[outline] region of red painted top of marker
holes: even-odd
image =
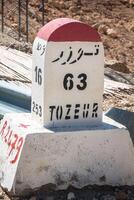
[[[71,19],[67,18],[59,18],[51,21],[41,28],[37,35],[38,37],[47,41],[59,42],[72,41],[83,41],[100,42],[101,40],[101,39],[97,31],[92,27],[76,20]]]

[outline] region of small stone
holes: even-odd
[[[131,25],[129,29],[130,29],[130,31],[134,32],[134,25]]]
[[[113,29],[109,28],[109,30],[108,28],[106,32],[107,34],[108,35],[113,38],[117,38],[118,37],[118,33]]]
[[[19,25],[17,23],[13,23],[12,25],[11,23],[12,28],[15,28]]]
[[[111,195],[107,194],[109,195],[103,195],[101,198],[100,196],[100,200],[116,200],[115,196]]]
[[[126,200],[134,200],[134,195],[133,191],[128,190],[128,198],[127,196],[128,199]]]
[[[54,200],[54,196],[49,196],[45,198],[47,199],[45,200]]]
[[[81,0],[74,0],[74,4],[75,3],[78,5],[82,5],[82,4]]]
[[[36,200],[36,197],[34,196],[29,199],[30,200]]]
[[[79,9],[75,6],[70,6],[69,11],[73,12],[77,12],[77,9]]]
[[[98,27],[98,32],[101,33],[102,33],[106,34],[107,32],[108,27],[106,25],[102,24]]]
[[[67,196],[67,200],[75,200],[76,198],[74,193],[73,192],[69,192]]]
[[[128,41],[126,44],[127,49],[128,48],[132,48],[133,46],[133,42],[132,41]]]
[[[129,73],[130,72],[125,62],[120,62],[116,60],[105,60],[105,67],[108,67],[115,70],[116,71],[122,72],[125,73]]]
[[[127,200],[127,194],[125,192],[121,191],[119,191],[116,195],[116,200]]]
[[[102,24],[98,22],[94,24],[91,26],[98,30],[99,28],[99,26],[100,28]]]
[[[2,192],[0,192],[0,199],[4,199],[4,193]]]

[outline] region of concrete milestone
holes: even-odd
[[[124,126],[102,114],[102,108],[104,73],[104,54],[103,45],[99,35],[95,29],[81,22],[66,18],[60,18],[50,22],[40,29],[34,42],[33,47],[32,93],[31,113],[13,113],[5,115],[0,125],[0,185],[8,191],[17,195],[23,195],[26,190],[28,191],[36,190],[43,186],[50,184],[54,185],[56,189],[66,189],[71,185],[77,188],[81,188],[88,185],[134,185],[134,149],[129,132]]]
[[[40,30],[35,39],[33,47],[33,68],[32,81],[33,79],[32,88],[32,113],[41,124],[48,128],[61,127],[72,127],[85,126],[89,127],[91,125],[99,123],[102,121],[102,100],[104,76],[104,52],[102,43],[99,35],[96,30],[89,26],[77,21],[63,18],[54,20],[47,24]]]

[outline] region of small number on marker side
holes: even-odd
[[[39,84],[40,86],[42,83],[42,72],[41,67],[40,69],[37,65],[35,68],[35,82]]]
[[[35,114],[40,116],[41,118],[42,114],[42,107],[33,101],[32,110]]]

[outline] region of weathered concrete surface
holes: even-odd
[[[91,130],[69,129],[61,129],[49,130],[41,127],[31,118],[31,114],[26,114],[23,113],[19,114],[7,114],[2,121],[0,129],[0,181],[2,186],[8,190],[21,195],[27,189],[32,190],[48,184],[54,185],[55,189],[65,189],[70,185],[80,188],[90,184],[91,185],[97,184],[98,185],[134,185],[134,148],[129,133],[121,124],[117,123],[109,118],[104,117],[103,123],[99,126],[91,127]]]

